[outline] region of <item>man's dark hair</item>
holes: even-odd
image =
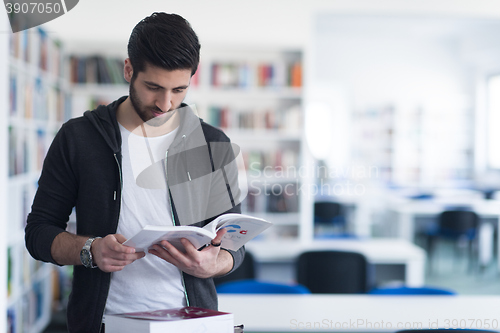
[[[199,62],[199,58],[200,46],[198,38],[188,21],[176,14],[169,14],[161,12],[155,12],[150,16],[145,18],[136,25],[133,30],[129,39],[128,48],[128,55],[134,71],[133,78],[140,72],[145,70],[146,64],[148,64],[168,70],[190,69],[193,76],[196,72]]]

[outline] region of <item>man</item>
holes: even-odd
[[[224,231],[220,231],[210,246],[200,250],[184,239],[185,253],[165,241],[145,253],[121,244],[147,224],[203,225],[222,213],[240,213],[235,185],[237,174],[228,166],[233,157],[228,138],[219,130],[208,125],[195,116],[192,110],[182,103],[198,65],[200,47],[197,36],[187,21],[175,14],[154,13],[137,24],[130,37],[123,75],[130,84],[129,95],[65,123],[56,136],[47,154],[26,229],[26,247],[35,259],[60,265],[74,265],[73,287],[68,306],[68,328],[70,332],[101,332],[104,313],[114,313],[191,306],[217,309],[217,297],[212,278],[229,273],[240,265],[244,256],[244,248],[235,252],[219,248]],[[64,232],[72,207],[76,207],[77,235]],[[139,148],[144,141],[146,149]]]

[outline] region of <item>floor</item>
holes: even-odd
[[[481,269],[474,264],[470,265],[467,259],[465,251],[458,249],[459,251],[451,244],[444,243],[437,247],[431,273],[428,272],[426,278],[426,285],[436,287],[444,288],[452,290],[461,295],[500,295],[500,274],[497,268],[496,258],[486,267]],[[261,267],[258,270],[258,277],[265,280],[271,280],[284,282],[293,280],[293,268],[288,265],[277,266],[271,267]],[[64,311],[54,313],[52,321],[43,333],[59,333],[66,332],[65,315]]]
[[[451,289],[462,295],[500,295],[500,275],[496,258],[495,257],[487,267],[481,268],[473,262],[472,266],[466,259],[466,253],[462,252],[462,256],[457,258],[453,247],[449,245],[440,247],[433,262],[432,273],[427,272],[426,280],[426,284],[433,286],[441,287]]]

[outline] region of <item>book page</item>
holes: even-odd
[[[155,230],[153,226],[147,226],[149,229],[144,229],[134,236],[122,244],[124,245],[134,247],[137,252],[146,251],[154,245],[159,243],[163,240],[167,240],[180,251],[184,252],[184,247],[180,241],[181,238],[187,238],[197,249],[208,243],[216,236],[208,231],[198,227],[180,227],[182,226],[171,227],[169,231]]]
[[[226,229],[227,231],[222,240],[222,246],[227,249],[235,251],[237,250],[247,242],[252,239],[272,225],[270,222],[246,215],[238,214],[227,214],[222,216],[221,216],[217,226],[217,230]]]

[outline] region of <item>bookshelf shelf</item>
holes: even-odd
[[[76,94],[77,95],[81,94],[88,95],[114,95],[117,93],[121,93],[125,91],[128,92],[128,88],[129,88],[128,84],[97,84],[93,83],[91,84],[72,84],[71,87],[72,94]]]
[[[273,130],[257,129],[253,130],[247,129],[229,129],[224,131],[231,139],[233,141],[239,141],[243,142],[252,141],[263,142],[261,141],[274,142],[299,142],[303,140],[303,136],[301,132],[293,130],[289,132],[285,130]],[[251,145],[248,142],[247,145]]]
[[[382,178],[400,186],[420,187],[424,188],[440,186],[454,186],[472,179],[472,170],[473,150],[471,145],[472,139],[471,103],[457,96],[455,104],[451,107],[436,106],[429,103],[390,103],[385,105],[361,107],[355,114],[355,127],[353,133],[353,155],[355,159],[355,164],[378,165]]]
[[[289,225],[296,226],[297,224],[300,220],[300,213],[252,213],[255,217],[262,218],[266,218],[272,221],[276,225]]]
[[[65,78],[62,65],[63,49],[61,44],[48,37],[42,29],[34,28],[13,34],[6,34],[8,52],[3,59],[6,64],[8,84],[4,90],[7,94],[7,105],[2,129],[6,134],[6,148],[3,153],[7,164],[6,175],[6,189],[8,196],[5,201],[7,220],[4,231],[8,236],[5,242],[7,251],[6,282],[8,294],[5,305],[6,323],[4,331],[11,332],[42,332],[50,320],[52,308],[52,277],[53,265],[39,262],[33,259],[26,250],[24,242],[24,229],[26,221],[36,189],[44,157],[53,138],[62,123],[69,118],[69,84]]]
[[[225,100],[250,100],[257,98],[264,100],[285,99],[295,99],[300,100],[302,95],[302,88],[280,87],[265,87],[243,88],[230,87],[228,88],[212,88],[214,87],[206,88],[194,87],[190,92],[200,98],[202,97],[209,100],[219,101],[221,97]]]
[[[266,219],[274,223],[274,226],[260,236],[256,241],[262,241],[286,238],[301,239],[301,222],[309,217],[301,215],[301,207],[304,197],[297,192],[302,181],[297,173],[303,157],[304,138],[302,100],[303,91],[301,79],[302,73],[302,52],[297,50],[263,49],[209,49],[202,51],[200,67],[192,82],[192,87],[187,98],[189,104],[195,104],[201,118],[210,124],[220,128],[230,137],[232,142],[241,147],[247,171],[247,180],[249,187],[249,195],[242,205],[242,209],[245,213]],[[287,192],[281,191],[286,188]]]
[[[18,230],[11,233],[9,233],[9,236],[7,242],[7,246],[11,247],[22,243],[24,240],[24,233]]]
[[[15,58],[11,56],[9,59],[9,66],[11,70],[15,71],[21,75],[34,76],[41,80],[44,85],[51,85],[56,86],[67,87],[68,85],[67,81],[63,78],[45,70],[41,69],[35,65],[31,64],[26,64],[23,60]]]

